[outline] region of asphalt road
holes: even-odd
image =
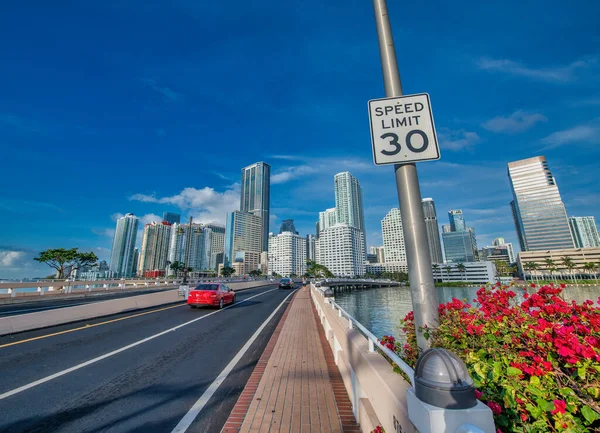
[[[165,290],[174,290],[172,289],[160,289],[148,290],[145,289],[141,290],[122,292],[116,292],[104,294],[96,294],[86,297],[66,299],[51,299],[32,302],[0,305],[0,317],[3,317],[36,312],[81,305],[114,299],[123,298],[157,292]]]
[[[171,432],[184,420],[192,422],[176,432],[219,432],[233,407],[291,297],[284,301],[292,292],[272,286],[237,293],[236,305],[222,310],[196,309],[180,304],[13,335],[0,338],[0,431],[15,432]],[[264,328],[242,356],[239,352],[264,323]],[[199,414],[185,416],[195,404],[205,404]],[[215,392],[215,380],[219,375],[222,382]],[[221,373],[229,367],[231,371],[225,378]],[[274,316],[266,322],[276,309]]]

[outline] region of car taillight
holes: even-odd
[[[218,296],[215,294],[211,294],[210,296],[211,298],[215,298]]]

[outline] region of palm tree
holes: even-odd
[[[574,281],[572,273],[572,271],[575,267],[575,265],[571,257],[566,256],[561,258],[561,261],[564,267],[568,269],[571,277],[571,280]]]
[[[582,268],[590,273],[594,273],[594,276],[596,280],[596,283],[598,283],[598,278],[596,272],[597,264],[592,262],[586,262],[582,267]]]
[[[451,272],[453,268],[450,266],[445,266],[444,269],[446,271],[447,275],[447,279],[449,280],[450,272]]]
[[[537,270],[539,267],[536,263],[532,262],[529,262],[524,265],[524,270],[533,271]],[[533,281],[534,277],[534,276],[532,272],[530,272],[530,274],[532,278]],[[526,277],[528,275],[524,272],[525,281],[527,281]]]
[[[466,268],[464,264],[462,263],[458,263],[457,265],[457,269],[461,274],[461,280],[464,280],[464,274],[466,270]]]
[[[547,258],[544,260],[546,267],[546,269],[550,270],[551,268],[555,268],[556,264],[551,258]],[[552,279],[552,271],[550,271],[551,277]]]
[[[439,269],[440,268],[439,264],[435,263],[432,266],[432,268],[434,272],[434,274],[437,274],[437,272]],[[435,279],[434,280],[435,282]]]
[[[170,269],[174,271],[175,275],[176,278],[178,274],[178,271],[183,269],[183,264],[177,261],[174,262],[170,264]]]
[[[556,280],[554,278],[553,273],[557,271],[557,267],[556,266],[552,266],[548,268],[549,271],[552,279],[555,284],[556,284]]]

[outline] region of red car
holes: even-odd
[[[210,306],[215,306],[222,309],[225,304],[234,304],[236,297],[234,291],[224,284],[218,283],[207,283],[199,285],[190,292],[186,303],[192,308],[205,305]]]

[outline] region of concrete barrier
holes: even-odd
[[[126,312],[141,309],[174,303],[182,302],[177,289],[148,294],[97,302],[88,304],[45,311],[0,318],[0,336],[20,332],[63,324]],[[236,292],[275,284],[265,280],[249,282],[233,283],[227,284]]]
[[[395,372],[389,362],[377,351],[373,352],[369,350],[369,342],[358,330],[351,327],[348,320],[337,313],[325,299],[318,293],[316,288],[311,286],[312,298],[318,313],[322,325],[353,407],[353,411],[363,433],[369,433],[379,424],[388,432],[418,433],[409,418],[406,396],[407,389],[412,385]]]

